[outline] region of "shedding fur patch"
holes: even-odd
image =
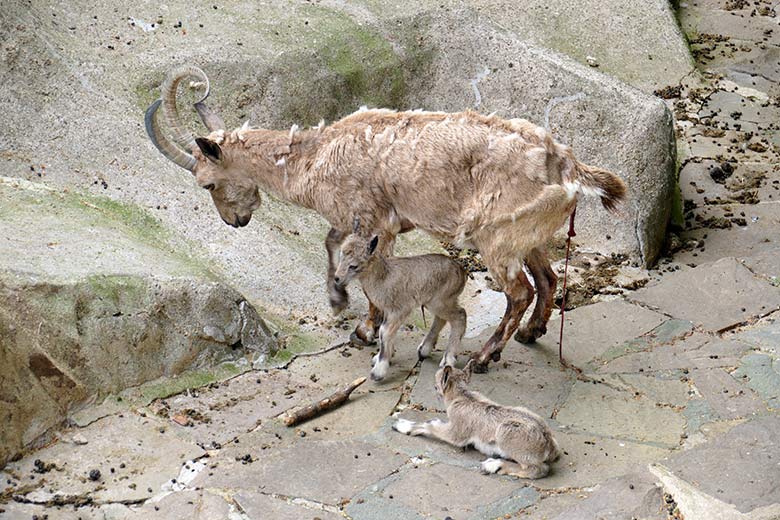
[[[211,139],[218,144],[222,144],[225,140],[225,130],[221,129],[219,129],[211,134],[210,139]]]
[[[523,263],[516,259],[511,262],[507,268],[507,273],[508,279],[513,280],[517,277],[521,270],[522,272]]]

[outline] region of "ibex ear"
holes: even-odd
[[[195,140],[202,153],[211,161],[217,164],[221,163],[223,159],[223,154],[219,145],[215,142],[206,138],[197,137]]]
[[[466,384],[470,383],[471,376],[473,372],[473,368],[475,364],[475,361],[472,357],[467,363],[464,368],[463,370],[465,375],[464,380]]]
[[[368,246],[368,254],[371,255],[375,252],[376,248],[377,247],[379,238],[378,235],[374,235],[371,240]]]
[[[353,222],[353,233],[357,234],[360,228],[360,218],[357,216],[355,216]]]
[[[441,383],[443,391],[447,389],[451,374],[452,374],[452,368],[449,364],[443,368],[442,377]]]

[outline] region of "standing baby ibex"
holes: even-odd
[[[449,257],[439,254],[430,254],[408,257],[385,257],[377,251],[379,237],[375,235],[370,239],[359,235],[359,221],[355,219],[353,233],[346,238],[341,248],[341,257],[335,273],[335,283],[344,288],[355,276],[359,279],[367,298],[385,314],[379,333],[380,349],[374,360],[370,376],[374,380],[382,380],[386,375],[394,350],[394,338],[399,328],[414,309],[422,307],[428,308],[435,316],[430,330],[417,349],[420,360],[428,357],[436,343],[440,332],[446,323],[450,323],[450,336],[446,351],[439,366],[454,365],[457,351],[466,327],[466,312],[458,303],[458,298],[464,288],[466,275],[459,265]]]
[[[420,424],[400,418],[392,428],[405,434],[429,436],[458,447],[473,445],[475,449],[490,457],[482,462],[481,468],[484,473],[498,473],[533,479],[544,477],[550,472],[548,463],[558,459],[561,452],[549,428],[543,419],[526,408],[503,406],[493,402],[477,392],[469,391],[466,386],[469,382],[474,360],[470,360],[463,371],[448,365],[439,369],[435,376],[436,388],[447,408],[448,423],[435,418]]]

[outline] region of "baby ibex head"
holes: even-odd
[[[465,389],[470,381],[474,361],[473,359],[468,362],[466,366],[461,370],[449,365],[444,366],[437,371],[435,375],[435,383],[436,389],[440,397],[444,398],[448,394],[457,389]]]
[[[334,280],[337,285],[344,287],[348,285],[353,279],[363,271],[374,256],[376,251],[379,239],[378,235],[373,235],[370,239],[363,236],[359,233],[360,227],[357,216],[354,221],[353,229],[353,233],[346,238],[341,247],[341,253],[340,260],[335,273]]]

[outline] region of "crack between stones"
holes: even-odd
[[[296,505],[314,511],[326,511],[331,513],[340,514],[342,510],[337,506],[302,497],[298,497],[275,493],[271,493],[262,491],[258,491],[259,494],[267,497],[281,500],[289,504]],[[236,506],[240,508],[240,504],[236,503]]]

